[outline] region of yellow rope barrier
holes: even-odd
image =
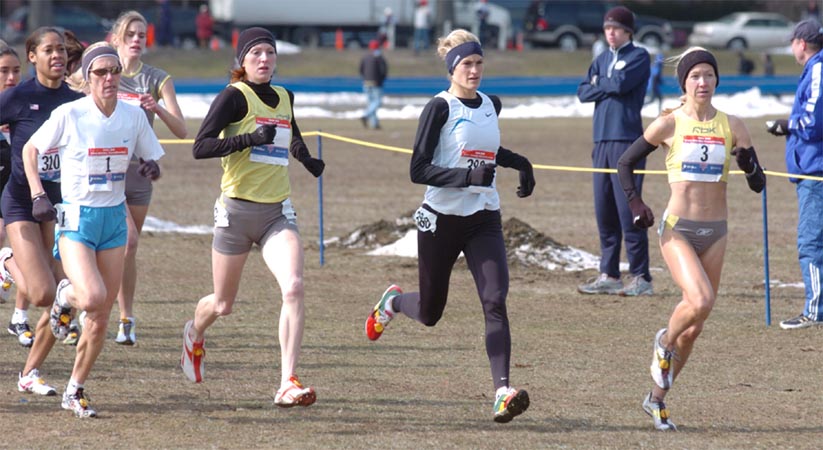
[[[384,145],[319,131],[310,131],[302,133],[303,137],[319,136],[335,140],[372,148],[389,151],[409,154],[413,153],[411,149],[393,146]],[[608,169],[535,164],[532,166],[536,169],[573,172],[604,173],[617,173],[617,169]],[[764,174],[778,177],[804,179],[819,181],[823,181],[823,177],[793,174],[764,170]],[[159,139],[160,144],[194,144],[194,139]],[[668,172],[664,170],[635,170],[635,173],[641,174],[664,175]],[[730,174],[740,175],[744,173],[739,170],[731,170]]]

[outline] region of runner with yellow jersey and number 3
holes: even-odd
[[[66,337],[74,310],[85,311],[83,330],[78,343],[71,377],[63,394],[62,407],[82,418],[96,416],[85,394],[84,385],[104,344],[110,313],[122,278],[125,246],[127,238],[125,195],[126,173],[133,154],[142,160],[138,175],[155,181],[161,175],[157,161],[164,153],[143,112],[138,108],[118,100],[117,91],[122,69],[116,52],[107,42],[92,44],[82,55],[82,71],[91,95],[58,107],[23,147],[23,161],[29,187],[35,200],[31,213],[39,221],[57,220],[55,257],[62,260],[67,279],[60,280],[51,310],[50,323],[52,332],[59,340]],[[38,172],[38,155],[57,148],[62,165],[61,184],[62,202],[54,207],[45,193]]]
[[[322,160],[311,158],[293,114],[293,94],[284,88],[270,84],[277,62],[276,44],[272,34],[263,28],[249,28],[239,34],[237,50],[237,67],[232,73],[231,83],[215,99],[202,123],[192,150],[196,159],[220,157],[224,171],[221,183],[222,193],[214,206],[214,236],[212,250],[213,282],[214,292],[200,299],[193,319],[186,323],[183,333],[182,369],[187,379],[198,383],[204,380],[205,332],[220,316],[229,315],[236,299],[244,265],[254,243],[260,247],[264,261],[280,286],[282,297],[279,325],[279,340],[281,352],[281,381],[273,402],[279,407],[308,406],[316,401],[315,389],[301,385],[296,373],[304,326],[303,249],[290,197],[289,168],[289,153],[315,177],[320,177],[325,166]]]
[[[646,229],[654,224],[654,214],[643,201],[634,183],[633,172],[640,161],[662,144],[667,149],[666,164],[671,194],[658,228],[661,252],[675,282],[682,289],[682,296],[670,317],[667,326],[656,333],[653,344],[653,358],[650,369],[654,384],[642,403],[643,410],[653,418],[655,428],[664,431],[677,430],[663,400],[691,354],[695,342],[716,301],[727,240],[727,182],[732,156],[745,175],[750,189],[760,193],[765,186],[765,176],[759,164],[749,133],[742,120],[717,110],[712,104],[712,99],[720,79],[714,54],[695,46],[674,59],[677,63],[676,73],[683,95],[683,105],[673,110],[664,111],[625,152],[618,162],[619,180],[629,202],[635,226]]]

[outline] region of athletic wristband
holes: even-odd
[[[31,197],[32,202],[33,201],[39,198],[46,196],[48,194],[44,191],[41,192]]]

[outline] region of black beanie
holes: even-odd
[[[616,6],[608,11],[604,17],[604,27],[609,26],[616,26],[621,27],[634,34],[634,14],[627,8],[623,6]]]
[[[714,70],[716,78],[716,88],[719,84],[719,73],[716,60],[712,53],[705,50],[694,50],[683,55],[678,64],[676,70],[677,76],[682,92],[686,93],[685,86],[685,81],[691,69],[698,64],[702,63],[706,63],[712,66]]]
[[[267,43],[273,46],[276,52],[277,51],[274,37],[271,32],[263,28],[257,27],[254,27],[243,30],[239,35],[236,49],[237,63],[238,66],[242,66],[243,61],[246,54],[254,46],[261,43]]]

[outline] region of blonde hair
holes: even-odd
[[[449,50],[461,44],[468,42],[474,42],[481,43],[477,36],[464,29],[455,29],[447,35],[438,39],[437,42],[437,53],[440,58],[444,60]]]
[[[147,28],[148,23],[144,16],[138,12],[133,10],[123,12],[115,21],[111,30],[111,37],[112,43],[115,47],[124,39],[126,31],[130,23],[136,21],[141,21]]]

